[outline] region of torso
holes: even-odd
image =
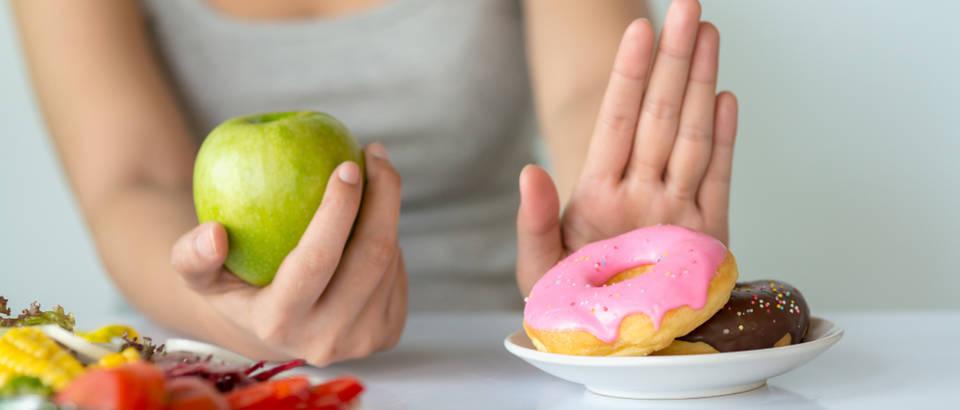
[[[222,120],[248,113],[297,109],[325,111],[343,120],[362,143],[384,142],[405,182],[400,227],[401,243],[412,282],[418,278],[499,281],[513,287],[512,275],[515,253],[514,220],[518,202],[516,180],[522,165],[533,161],[531,138],[535,133],[525,59],[522,20],[517,0],[454,1],[430,0],[282,1],[252,16],[251,9],[267,2],[212,0],[144,0],[159,53],[167,67],[200,139]],[[330,3],[324,10],[304,6]],[[506,297],[518,298],[515,288]]]
[[[288,20],[314,18],[337,17],[381,6],[386,0],[276,0],[272,1],[252,0],[197,0],[201,1],[207,1],[211,7],[216,9],[223,14],[242,19],[271,21],[272,20]]]

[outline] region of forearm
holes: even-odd
[[[541,127],[550,161],[553,175],[562,202],[566,204],[579,178],[586,156],[603,92],[603,85],[599,84],[592,89],[585,89],[576,98],[572,98],[549,115],[542,116]]]
[[[191,290],[171,266],[170,257],[172,246],[177,238],[197,225],[189,187],[171,188],[138,184],[115,190],[101,201],[102,207],[86,210],[88,224],[95,239],[98,253],[105,268],[128,301],[153,320],[177,332],[225,346],[240,353],[263,358],[268,349],[246,332],[242,332],[219,314],[199,295]]]
[[[251,345],[212,310],[202,298],[190,291],[170,265],[171,244],[196,224],[189,190],[196,144],[152,50],[138,2],[114,0],[87,2],[66,2],[23,0],[13,2],[14,16],[40,108],[74,194],[93,235],[104,266],[129,301],[153,319],[182,333],[226,344],[241,351]]]
[[[646,2],[641,0],[606,0],[602,2],[586,2],[575,0],[525,0],[526,40],[537,113],[561,201],[566,203],[579,177],[587,152],[597,114],[620,37],[631,21],[648,15]]]

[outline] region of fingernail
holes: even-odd
[[[351,185],[356,184],[360,181],[360,172],[357,164],[351,161],[348,161],[341,164],[338,168],[338,175],[341,180],[346,183]]]
[[[367,151],[372,155],[380,159],[389,160],[389,155],[386,149],[382,144],[378,143],[373,143],[367,146]]]
[[[212,229],[206,229],[195,237],[195,247],[199,255],[210,258],[215,257],[217,252]]]

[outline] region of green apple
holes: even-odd
[[[363,170],[363,156],[361,148],[343,124],[329,114],[302,111],[249,115],[228,120],[215,128],[203,142],[195,163],[193,193],[199,222],[216,221],[226,228],[229,240],[229,253],[225,264],[228,269],[244,281],[257,286],[263,286],[271,282],[284,258],[297,244],[322,200],[327,183],[334,169],[343,161],[356,161]]]

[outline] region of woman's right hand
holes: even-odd
[[[658,47],[654,47],[654,30],[647,20],[636,20],[625,32],[617,54],[580,179],[560,218],[560,201],[550,176],[540,167],[529,166],[521,173],[521,205],[518,215],[518,252],[517,279],[521,290],[525,295],[546,271],[562,258],[590,242],[611,237],[637,228],[659,224],[676,224],[711,235],[727,244],[729,238],[728,209],[738,110],[736,97],[730,92],[716,93],[719,63],[719,32],[712,24],[700,21],[701,7],[697,0],[674,0],[668,10]]]
[[[401,192],[400,176],[390,163],[383,145],[372,144],[365,148],[367,178],[365,186],[357,163],[346,162],[339,165],[329,180],[322,202],[298,244],[285,259],[271,284],[262,288],[247,285],[223,267],[228,251],[227,235],[223,226],[215,223],[203,223],[180,238],[173,247],[172,262],[190,288],[201,294],[207,303],[230,323],[259,342],[257,347],[242,343],[227,347],[261,359],[276,360],[302,358],[314,365],[321,366],[337,361],[362,357],[393,346],[399,341],[405,321],[407,300],[407,277],[397,237]]]

